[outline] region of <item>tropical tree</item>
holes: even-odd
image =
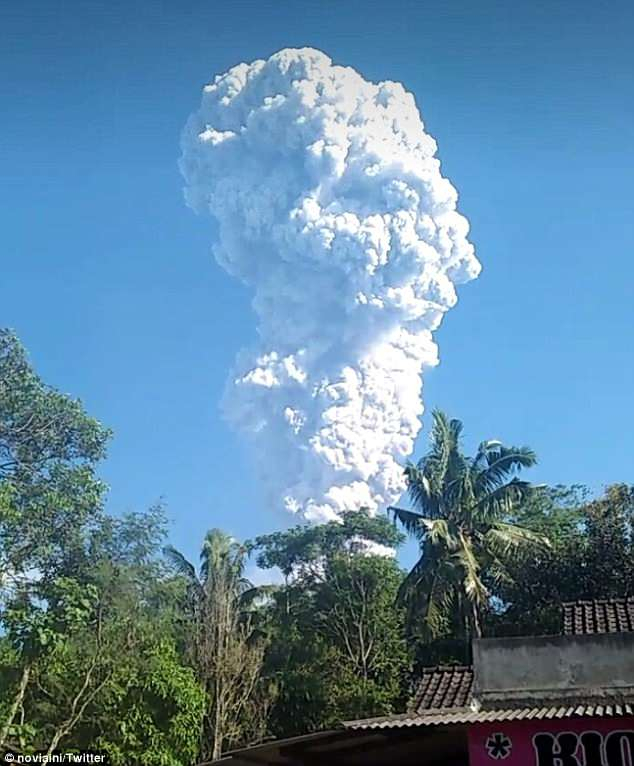
[[[266,707],[259,696],[264,644],[254,625],[248,608],[257,592],[243,574],[248,553],[247,548],[220,530],[212,529],[205,537],[200,555],[201,563],[199,571],[177,550],[169,545],[165,550],[165,555],[179,574],[184,577],[187,584],[187,600],[186,609],[191,628],[189,647],[193,663],[208,697],[208,707],[201,734],[200,757],[218,759],[227,744],[242,744],[257,738],[264,724],[262,715]]]
[[[340,520],[314,526],[304,525],[256,538],[251,544],[259,566],[266,569],[278,568],[284,576],[284,584],[273,591],[264,607],[270,639],[265,659],[266,673],[275,680],[277,693],[269,716],[269,729],[275,736],[284,737],[337,725],[340,720],[392,713],[404,704],[411,658],[404,632],[404,609],[394,602],[404,575],[392,554],[405,538],[386,517],[373,517],[363,511],[344,512]]]
[[[496,440],[482,441],[473,457],[464,456],[461,446],[462,423],[438,411],[434,411],[430,451],[415,465],[410,464],[405,470],[408,490],[415,510],[391,508],[393,516],[420,544],[420,557],[400,587],[399,598],[407,606],[410,626],[421,625],[426,639],[437,638],[449,629],[463,629],[468,637],[482,636],[482,616],[491,594],[485,583],[488,577],[493,583],[507,580],[509,562],[547,544],[547,537],[511,522],[513,512],[532,492],[531,485],[515,476],[517,472],[536,463],[535,453],[527,447],[507,446]]]
[[[45,384],[33,370],[23,346],[12,332],[0,328],[0,586],[10,590],[35,570],[52,579],[55,571],[67,556],[71,555],[80,538],[83,527],[99,515],[106,487],[95,475],[96,464],[104,457],[110,432],[84,411],[82,404]]]
[[[59,597],[60,583],[70,583],[62,575],[63,564],[81,543],[84,530],[99,518],[105,487],[95,474],[96,464],[103,458],[110,433],[97,421],[87,415],[80,403],[46,385],[32,368],[24,348],[12,331],[0,328],[0,633],[12,656],[10,672],[0,680],[0,748],[4,747],[10,734],[24,717],[24,703],[32,686],[35,666],[49,656],[52,647],[64,634],[60,627],[65,620],[49,601],[67,605],[68,599]]]
[[[0,753],[8,749],[25,754],[40,752],[51,754],[60,748],[84,750],[97,749],[106,752],[113,766],[142,763],[151,766],[180,766],[194,762],[198,753],[200,727],[206,707],[206,694],[179,651],[181,637],[175,613],[183,583],[167,573],[160,557],[164,533],[161,507],[116,518],[103,517],[84,530],[82,551],[77,546],[67,574],[58,572],[56,577],[33,577],[13,588],[2,614],[0,645]]]
[[[583,486],[543,488],[518,510],[514,517],[516,523],[547,534],[552,544],[550,548],[540,550],[528,559],[514,562],[511,569],[511,580],[495,590],[498,598],[490,625],[496,635],[535,635],[557,633],[561,630],[562,604],[569,601],[626,597],[634,597],[634,487],[623,484],[607,486],[601,496],[592,499],[588,490]]]

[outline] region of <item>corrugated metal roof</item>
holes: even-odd
[[[581,635],[603,633],[634,632],[634,598],[615,599],[593,600],[581,600],[565,603],[563,607],[563,622],[564,634],[571,635]]]
[[[454,724],[470,724],[511,720],[528,720],[559,719],[581,717],[620,717],[634,715],[634,699],[627,702],[603,701],[590,704],[586,702],[572,704],[531,707],[478,710],[468,707],[423,715],[413,715],[409,714],[345,722],[344,726],[349,729],[381,729],[410,727],[443,726]]]
[[[473,681],[473,671],[471,667],[459,666],[437,666],[423,669],[409,712],[422,714],[428,711],[465,707],[469,705],[471,700]]]

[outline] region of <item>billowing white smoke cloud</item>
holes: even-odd
[[[314,49],[286,49],[265,60],[236,66],[204,89],[201,108],[190,117],[183,134],[181,167],[187,203],[195,210],[209,212],[218,222],[218,239],[214,251],[220,265],[255,290],[253,305],[259,321],[260,349],[241,352],[223,404],[229,420],[252,440],[268,501],[316,521],[336,518],[341,511],[365,506],[374,511],[397,498],[403,489],[402,462],[411,452],[420,427],[422,368],[437,363],[437,349],[431,334],[456,299],[454,285],[475,278],[481,268],[467,239],[468,221],[456,212],[457,193],[441,173],[434,140],[426,133],[412,95],[395,82],[368,83],[353,69],[333,65],[326,55]]]

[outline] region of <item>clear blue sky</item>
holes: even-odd
[[[484,271],[480,279],[464,287],[438,335],[442,364],[426,377],[426,403],[464,419],[469,447],[485,436],[532,445],[541,465],[530,474],[535,481],[590,484],[594,489],[616,480],[633,481],[634,415],[632,169],[634,165],[634,11],[631,2],[527,2],[281,1],[183,2],[178,1],[4,2],[0,20],[2,130],[0,322],[17,330],[45,380],[83,399],[89,411],[116,431],[103,474],[112,487],[109,506],[114,512],[143,508],[161,496],[167,501],[174,543],[193,556],[207,527],[220,526],[243,538],[288,524],[282,513],[262,507],[244,447],[219,418],[218,401],[235,352],[255,336],[248,293],[216,266],[210,254],[211,224],[184,207],[177,165],[179,133],[186,117],[198,105],[202,85],[237,62],[265,57],[285,46],[314,46],[373,80],[398,79],[414,92],[429,131],[438,139],[444,171],[458,189]],[[428,438],[423,430],[417,444],[420,455]]]

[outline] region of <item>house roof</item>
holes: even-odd
[[[464,666],[442,666],[436,667],[424,668],[410,707],[410,712],[421,714],[451,708],[467,707],[471,703],[473,680],[473,668]]]
[[[340,729],[268,743],[227,754],[226,761],[231,761],[238,766],[270,766],[288,766],[295,760],[291,757],[293,748],[305,746],[314,750],[316,762],[324,762],[326,756],[332,755],[337,747],[346,748],[345,753],[351,753],[354,749],[348,737],[355,737],[355,747],[373,748],[376,740],[357,740],[358,737],[396,737],[396,730],[432,727],[439,727],[435,732],[444,732],[453,739],[470,724],[518,720],[552,720],[577,718],[624,717],[634,716],[634,698],[630,694],[593,696],[592,698],[551,700],[541,705],[529,706],[526,700],[519,700],[514,704],[507,700],[497,707],[483,707],[473,694],[473,667],[453,665],[424,668],[407,713],[342,722]],[[564,635],[581,635],[603,633],[634,632],[634,598],[571,602],[564,605]]]
[[[353,721],[348,721],[343,724],[347,729],[376,729],[399,728],[412,726],[441,725],[447,723],[461,723],[461,718],[468,717],[472,712],[473,669],[468,666],[449,665],[424,668],[407,713]]]
[[[634,598],[615,598],[600,600],[581,600],[565,603],[563,607],[563,632],[567,635],[582,635],[606,633],[634,632]]]
[[[540,720],[596,717],[619,717],[634,715],[634,700],[622,701],[605,700],[599,703],[590,701],[532,707],[517,707],[497,709],[478,709],[471,707],[449,709],[417,715],[412,713],[394,716],[389,716],[344,722],[346,729],[389,729],[396,728],[458,725],[513,720]]]
[[[526,700],[508,701],[494,707],[488,704],[483,708],[481,700],[475,698],[473,692],[474,669],[463,666],[441,666],[424,669],[408,712],[401,714],[344,722],[347,729],[391,729],[396,728],[458,725],[509,720],[582,718],[587,717],[617,717],[634,715],[634,700],[630,696],[602,694],[590,698],[551,700],[531,707]],[[634,598],[628,599],[609,599],[598,601],[578,601],[564,604],[564,635],[634,632]]]

